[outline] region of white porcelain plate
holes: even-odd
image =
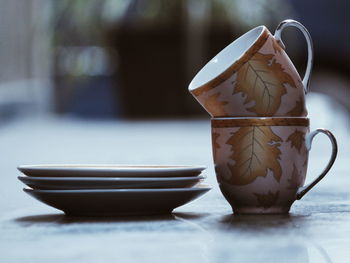
[[[21,172],[28,176],[35,177],[189,177],[198,175],[206,168],[201,166],[179,166],[145,165],[24,165],[17,167]]]
[[[18,179],[33,189],[52,190],[87,189],[109,189],[132,188],[182,188],[191,187],[198,183],[205,178],[204,176],[186,177],[117,177],[47,177],[37,177],[19,176]]]
[[[171,213],[173,209],[183,205],[199,197],[212,188],[206,185],[190,188],[147,189],[123,189],[101,190],[36,190],[24,188],[24,191],[38,200],[48,205],[63,211],[68,215],[77,216],[108,216],[131,215],[141,215],[162,214]]]

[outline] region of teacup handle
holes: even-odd
[[[307,150],[310,151],[312,142],[314,138],[317,134],[322,133],[326,135],[330,140],[332,144],[332,152],[331,157],[326,167],[318,177],[308,185],[299,188],[296,194],[296,199],[299,200],[312,188],[322,179],[323,179],[328,172],[331,168],[332,167],[337,156],[338,149],[337,144],[337,142],[333,134],[329,131],[325,129],[317,129],[306,136],[305,142]]]
[[[311,74],[313,63],[314,52],[313,47],[313,43],[310,35],[307,29],[300,23],[294,20],[288,19],[281,22],[276,29],[274,36],[277,41],[284,50],[285,46],[281,38],[281,34],[284,28],[292,26],[298,28],[304,35],[306,39],[308,50],[308,57],[306,71],[302,82],[304,87],[305,93],[305,94],[309,92],[309,82]]]

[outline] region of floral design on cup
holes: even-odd
[[[288,180],[289,184],[288,189],[292,190],[296,190],[301,185],[303,185],[303,178],[300,174],[294,163],[293,167],[293,171],[291,176]]]
[[[254,193],[255,197],[256,196],[258,204],[257,207],[261,207],[267,209],[276,205],[279,195],[279,191],[275,192],[277,193],[273,193],[270,191],[269,190],[267,194],[264,194]]]
[[[296,89],[297,87],[292,76],[285,71],[281,64],[277,62],[275,54],[263,54],[258,52],[239,69],[233,90],[233,94],[241,93],[245,98],[243,106],[250,112],[256,113],[257,116],[273,116],[281,106],[281,97],[287,93],[286,85]],[[253,104],[250,102],[254,102],[254,106],[246,106]],[[297,112],[302,112],[302,109],[298,109]]]
[[[212,147],[214,159],[216,159],[216,155],[217,151],[220,147],[220,146],[217,142],[217,140],[220,134],[219,133],[215,133],[215,131],[212,135],[212,142],[213,140],[212,146],[214,147]]]
[[[229,163],[227,164],[232,175],[232,176],[229,182],[234,185],[245,185],[251,183],[258,177],[266,177],[268,170],[272,171],[274,177],[279,183],[282,172],[280,163],[279,163],[281,152],[279,148],[282,139],[272,131],[270,127],[266,126],[251,126],[247,127],[241,127],[229,137],[226,143],[230,145],[232,153],[230,157],[234,162],[234,164]]]
[[[304,115],[304,111],[306,111],[305,106],[305,101],[304,96],[300,96],[298,100],[296,102],[295,106],[289,111],[288,111],[286,115],[289,116],[302,116]]]
[[[296,129],[287,139],[288,140],[286,141],[291,143],[291,147],[294,147],[298,150],[299,154],[303,145],[303,143],[305,139],[305,133],[302,131]]]
[[[303,117],[307,115],[305,104],[305,94],[312,65],[312,44],[310,36],[306,33],[309,50],[309,59],[306,73],[303,82],[293,64],[284,50],[284,45],[278,37],[281,30],[276,32],[277,36],[273,36],[265,26],[261,26],[251,30],[225,48],[203,67],[201,71],[197,74],[189,85],[189,89],[192,94],[211,116],[216,117],[259,117],[288,116]],[[297,23],[299,29],[302,28],[302,32],[308,31],[297,22],[289,22],[293,27]]]
[[[226,199],[232,207],[235,213],[287,213],[294,201],[299,199],[326,175],[333,164],[337,154],[337,145],[334,137],[328,130],[320,129],[309,133],[309,120],[305,118],[217,118],[212,120],[213,154],[216,174],[220,189]],[[303,186],[306,176],[308,156],[313,138],[317,133],[323,133],[327,135],[332,143],[333,149],[330,161],[325,169],[317,179],[307,186]]]
[[[204,104],[204,107],[212,109],[212,114],[216,116],[222,116],[226,115],[225,106],[225,105],[229,103],[226,101],[221,101],[217,98],[220,96],[220,93],[215,93],[207,98]]]

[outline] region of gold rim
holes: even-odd
[[[310,122],[309,123],[309,118],[254,118],[240,119],[220,118],[216,118],[218,119],[212,118],[211,123],[213,128],[239,127],[254,126],[309,126]]]
[[[270,33],[266,27],[265,26],[260,36],[254,44],[235,62],[228,68],[223,72],[213,79],[199,87],[191,91],[190,91],[193,95],[198,96],[207,91],[217,86],[226,80],[244,64],[251,59],[251,58],[265,43],[271,34]]]

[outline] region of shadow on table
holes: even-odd
[[[291,228],[297,228],[299,224],[303,224],[308,217],[307,215],[280,214],[272,215],[240,215],[230,214],[222,217],[219,221],[222,227],[227,228],[231,228],[237,230],[246,230],[254,232],[258,230],[279,229],[289,230]]]
[[[240,259],[244,258],[244,262],[252,262],[256,261],[263,262],[306,262],[310,263],[317,262],[332,262],[326,250],[315,241],[306,235],[305,230],[303,226],[308,219],[308,215],[289,214],[279,215],[239,215],[229,214],[220,218],[219,222],[221,229],[228,233],[232,232],[233,236],[243,236],[246,243],[241,242],[231,249],[232,254],[236,254],[245,255],[240,257]],[[316,254],[317,261],[309,255]],[[252,247],[258,248],[252,253]]]
[[[208,214],[202,213],[173,213],[171,214],[158,215],[148,216],[129,216],[107,217],[83,217],[67,216],[63,214],[51,214],[39,215],[20,217],[15,219],[14,221],[19,223],[28,224],[36,224],[49,223],[56,224],[89,223],[104,223],[121,222],[119,223],[128,222],[146,222],[169,221],[174,221],[183,219],[187,220],[194,219],[198,219],[203,217]]]

